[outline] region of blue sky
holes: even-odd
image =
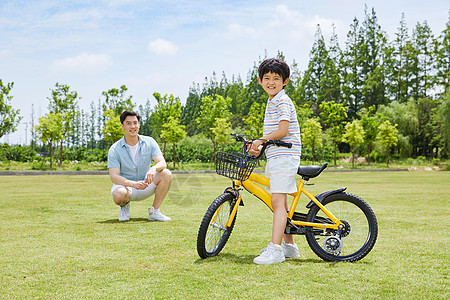
[[[201,83],[215,71],[220,79],[223,71],[230,80],[232,75],[240,75],[244,80],[254,63],[267,52],[269,56],[275,56],[280,49],[285,54],[287,63],[298,62],[302,72],[306,66],[318,23],[327,41],[334,23],[342,49],[345,44],[345,38],[354,17],[364,20],[364,4],[376,11],[379,23],[390,39],[394,38],[403,12],[410,30],[419,22],[427,21],[435,36],[440,34],[449,18],[450,6],[447,1],[379,1],[333,0],[313,1],[289,0],[269,1],[203,0],[195,1],[177,0],[105,0],[101,1],[83,0],[47,0],[23,1],[1,0],[0,5],[0,77],[4,82],[14,82],[12,106],[20,109],[23,120],[17,132],[1,139],[0,142],[23,143],[30,140],[30,133],[25,134],[26,122],[31,122],[31,104],[35,106],[35,118],[46,113],[51,89],[58,83],[68,85],[83,98],[79,101],[81,109],[88,109],[91,101],[98,101],[103,91],[125,84],[129,88],[128,92],[138,104],[143,104],[149,99],[154,102],[152,93],[173,94],[184,101],[193,82]]]

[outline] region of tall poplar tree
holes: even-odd
[[[76,123],[77,117],[80,113],[77,107],[78,101],[80,98],[77,91],[71,91],[69,86],[67,85],[56,83],[55,88],[51,90],[51,97],[48,97],[49,101],[49,110],[51,114],[59,114],[64,116],[62,126],[62,138],[58,140],[60,144],[60,156],[59,161],[60,167],[62,164],[63,144],[64,140],[71,140],[75,134],[77,129],[77,125]]]
[[[386,46],[387,40],[386,34],[382,30],[373,7],[369,13],[366,6],[365,13],[365,18],[362,24],[359,34],[360,38],[359,39],[360,43],[358,49],[359,55],[359,62],[361,81],[363,82],[362,91],[362,97],[363,107],[367,108],[373,105],[377,107],[382,104],[388,103],[385,94],[385,67],[386,59],[384,50]]]
[[[339,79],[334,62],[330,57],[319,25],[317,28],[315,35],[315,41],[311,50],[309,63],[300,85],[300,95],[304,102],[315,103],[315,108],[318,112],[318,105],[324,101],[331,101],[339,99]]]
[[[412,89],[412,97],[416,100],[426,97],[431,96],[431,88],[433,85],[433,67],[435,63],[435,60],[433,56],[433,51],[434,47],[433,42],[434,37],[429,26],[425,20],[422,24],[418,23],[413,31],[411,44],[414,50],[411,54],[417,58],[414,60],[415,64],[412,70],[413,74]]]
[[[6,134],[16,131],[17,126],[22,118],[19,114],[20,110],[13,109],[9,102],[14,98],[10,95],[10,93],[13,87],[14,83],[7,83],[5,86],[0,78],[0,138]]]
[[[406,102],[408,99],[408,89],[411,75],[410,69],[408,66],[408,59],[407,55],[408,51],[408,42],[410,41],[404,13],[402,15],[400,25],[396,34],[396,36],[390,46],[391,51],[389,59],[390,67],[385,69],[386,75],[389,79],[388,86],[388,97],[393,101]]]
[[[360,56],[359,50],[360,44],[360,37],[359,33],[360,25],[358,19],[354,18],[353,22],[350,26],[350,30],[347,34],[346,47],[343,53],[343,58],[340,65],[342,84],[341,88],[344,105],[348,106],[348,116],[352,119],[356,117],[358,112],[362,106],[362,91],[363,83],[359,64]]]
[[[437,73],[436,76],[436,83],[442,94],[445,94],[447,90],[450,86],[450,9],[449,12],[449,19],[446,24],[446,28],[443,30],[438,39],[435,40],[435,46],[436,68]]]

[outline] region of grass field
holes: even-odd
[[[110,182],[108,176],[0,176],[1,214],[0,299],[153,299],[177,298],[182,299],[392,299],[450,299],[449,254],[450,198],[450,172],[375,172],[325,173],[311,182],[316,184],[309,190],[316,192],[347,186],[349,192],[359,195],[371,205],[377,216],[379,224],[378,240],[372,252],[361,261],[354,263],[330,263],[322,261],[309,249],[303,235],[295,238],[303,257],[268,266],[253,265],[252,260],[270,240],[271,216],[267,208],[255,198],[244,193],[245,206],[240,208],[234,230],[221,255],[201,261],[196,252],[196,238],[201,219],[212,200],[224,190],[230,180],[211,174],[181,174],[175,176],[171,191],[161,210],[174,221],[161,223],[147,221],[147,209],[152,200],[131,203],[131,221],[122,223],[117,222],[119,210],[112,202],[109,192]]]

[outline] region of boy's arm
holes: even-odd
[[[289,121],[287,120],[281,120],[278,124],[278,128],[274,131],[267,135],[262,137],[262,140],[255,140],[252,145],[252,152],[256,152],[259,153],[260,151],[259,147],[266,141],[264,140],[280,140],[286,136],[287,136],[289,128]]]

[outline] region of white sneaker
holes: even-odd
[[[166,216],[161,213],[159,209],[155,209],[154,207],[151,207],[147,210],[149,211],[149,215],[148,220],[151,221],[171,221],[171,218]]]
[[[284,256],[282,247],[279,245],[273,244],[271,241],[268,246],[262,250],[260,251],[260,255],[253,260],[254,263],[259,264],[267,264],[280,263],[285,261],[285,256]]]
[[[128,221],[130,218],[130,203],[128,202],[125,206],[121,206],[120,208],[120,212],[119,221]]]
[[[300,256],[299,252],[298,247],[294,242],[294,244],[290,244],[285,242],[283,242],[281,247],[282,247],[284,255],[287,258],[299,258]]]

